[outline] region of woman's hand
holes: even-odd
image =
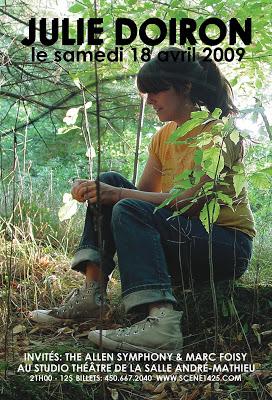
[[[79,202],[85,202],[84,196],[83,198],[79,193],[79,189],[81,184],[84,183],[90,182],[89,180],[85,179],[75,179],[72,186],[71,191],[72,197]]]
[[[83,202],[87,200],[92,204],[97,203],[98,196],[97,191],[97,184],[95,181],[87,180],[77,180],[74,184],[72,188],[72,194],[73,198],[80,202]],[[119,201],[122,188],[116,187],[106,184],[102,182],[99,182],[100,194],[100,200],[101,204],[108,204],[108,205],[117,203]]]

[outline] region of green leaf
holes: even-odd
[[[189,179],[190,174],[191,175],[193,171],[191,170],[185,169],[187,170],[185,170],[178,174],[174,177],[174,181],[177,182],[181,180],[188,179]]]
[[[176,217],[184,213],[189,209],[191,208],[193,204],[191,203],[189,204],[177,211],[176,211],[168,218],[166,219],[168,220],[172,218]]]
[[[74,84],[80,89],[81,89],[81,83],[79,79],[80,78],[75,77],[73,80]]]
[[[246,334],[248,333],[249,329],[249,327],[247,322],[245,322],[243,326],[243,333]]]
[[[191,188],[193,186],[189,177],[188,179],[180,180],[175,184],[175,188],[179,189],[181,191]]]
[[[232,170],[238,173],[239,174],[244,174],[244,166],[241,164],[237,164],[239,165],[233,165]]]
[[[221,200],[227,205],[231,208],[232,208],[233,200],[230,196],[220,191],[217,191],[216,193],[217,197]]]
[[[232,87],[234,87],[238,82],[238,76],[235,76],[230,82]]]
[[[229,136],[232,141],[235,145],[239,142],[240,138],[240,135],[238,131],[236,130],[234,130]]]
[[[256,172],[249,176],[250,180],[255,187],[259,189],[270,189],[271,187],[272,182],[271,178],[271,174],[261,171],[260,172]],[[267,170],[269,171],[269,169]],[[271,170],[270,172],[271,173]]]
[[[233,177],[233,182],[236,195],[237,198],[241,192],[242,191],[244,187],[246,182],[246,178],[244,174],[235,174]]]
[[[202,187],[206,194],[207,196],[208,194],[209,193],[206,193],[214,188],[214,182],[212,181],[208,181],[207,183],[206,181]]]
[[[191,112],[191,118],[193,119],[197,118],[198,119],[207,119],[209,115],[208,111],[193,111],[195,112]]]
[[[210,232],[210,225],[214,223],[218,218],[220,211],[220,206],[217,201],[217,199],[213,198],[210,202],[205,204],[200,213],[200,219],[203,225],[208,233]]]
[[[195,153],[194,154],[194,161],[195,165],[201,165],[203,154],[203,150],[201,149],[196,149]]]
[[[203,123],[202,118],[195,118],[191,119],[182,124],[179,128],[176,129],[168,139],[166,142],[167,143],[172,143],[178,139],[184,136],[188,133],[193,129],[198,126],[202,121]]]
[[[7,367],[8,369],[9,363],[8,361],[7,361],[0,361],[0,372],[5,371],[6,371]]]
[[[183,18],[187,18],[188,16],[188,15],[185,11],[181,10],[176,10],[174,15],[174,19],[175,17],[178,21],[179,20]]]
[[[263,82],[260,78],[256,78],[255,81],[255,85],[257,89],[261,89],[263,84]]]
[[[201,16],[196,19],[197,27],[198,27],[205,21],[205,17],[203,16]]]
[[[72,5],[69,9],[70,12],[73,13],[80,13],[86,10],[86,8],[82,5],[77,3],[77,4]]]
[[[211,143],[213,136],[211,133],[206,132],[202,134],[197,137],[197,146],[201,148]]]
[[[149,2],[144,2],[144,6],[145,10],[148,10],[153,9],[154,6],[153,3]]]
[[[266,167],[258,171],[259,172],[261,172],[267,174],[268,176],[272,176],[272,166],[267,166],[269,167]]]
[[[154,213],[159,209],[160,209],[170,204],[174,199],[178,197],[178,195],[182,192],[179,190],[173,189],[170,193],[171,195],[166,199],[158,206],[154,209]]]
[[[193,184],[195,185],[199,183],[200,179],[204,176],[204,172],[201,170],[200,169],[196,169],[195,171],[194,169],[193,176]]]
[[[225,301],[223,299],[222,306],[222,314],[224,317],[228,317],[229,315],[228,307],[227,306]]]
[[[192,187],[192,170],[186,170],[174,177],[174,180],[175,184],[174,189],[180,189],[181,192],[181,189],[187,189]]]
[[[214,108],[216,109],[212,112],[211,116],[215,119],[218,119],[222,113],[222,110],[219,108]]]
[[[236,314],[236,309],[234,304],[233,301],[232,302],[229,298],[228,301],[228,307],[230,312],[230,316],[235,316]]]
[[[220,147],[215,146],[205,150],[204,149],[202,162],[201,164],[203,168],[203,169],[208,176],[213,179],[217,177],[223,169],[224,167],[224,161]]]

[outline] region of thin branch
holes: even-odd
[[[46,108],[50,110],[57,109],[64,109],[68,107],[64,106],[63,106],[55,104],[56,105],[51,106],[47,104],[42,102],[25,96],[3,91],[1,91],[1,94],[7,97],[15,98],[15,99],[32,103],[36,104],[44,108]]]
[[[255,96],[256,104],[259,108],[259,112],[264,122],[270,141],[272,141],[272,133],[270,125],[266,115],[264,111],[264,108],[261,101],[257,98]]]

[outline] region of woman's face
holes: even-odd
[[[157,114],[161,122],[174,121],[179,123],[184,121],[184,117],[188,115],[188,111],[191,112],[193,108],[192,104],[189,97],[181,92],[177,92],[172,86],[170,89],[161,91],[157,93],[147,93],[147,104],[149,104],[153,107]]]

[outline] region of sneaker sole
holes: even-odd
[[[34,310],[30,315],[30,319],[35,322],[40,324],[49,325],[58,325],[70,323],[80,323],[95,320],[100,319],[100,311],[99,311],[92,316],[82,319],[70,319],[58,318],[47,314],[42,312],[40,312],[44,310]],[[103,309],[102,318],[106,314],[109,309],[104,307]]]
[[[158,348],[154,349],[139,347],[128,343],[122,342],[124,343],[117,342],[108,338],[102,334],[102,347],[104,347],[112,351],[118,351],[139,352],[164,353],[170,353],[174,355],[179,354],[180,354],[182,350],[166,350]],[[100,332],[98,331],[91,331],[88,336],[88,338],[90,341],[98,346],[100,346]],[[181,349],[182,349],[182,345],[181,344]]]

